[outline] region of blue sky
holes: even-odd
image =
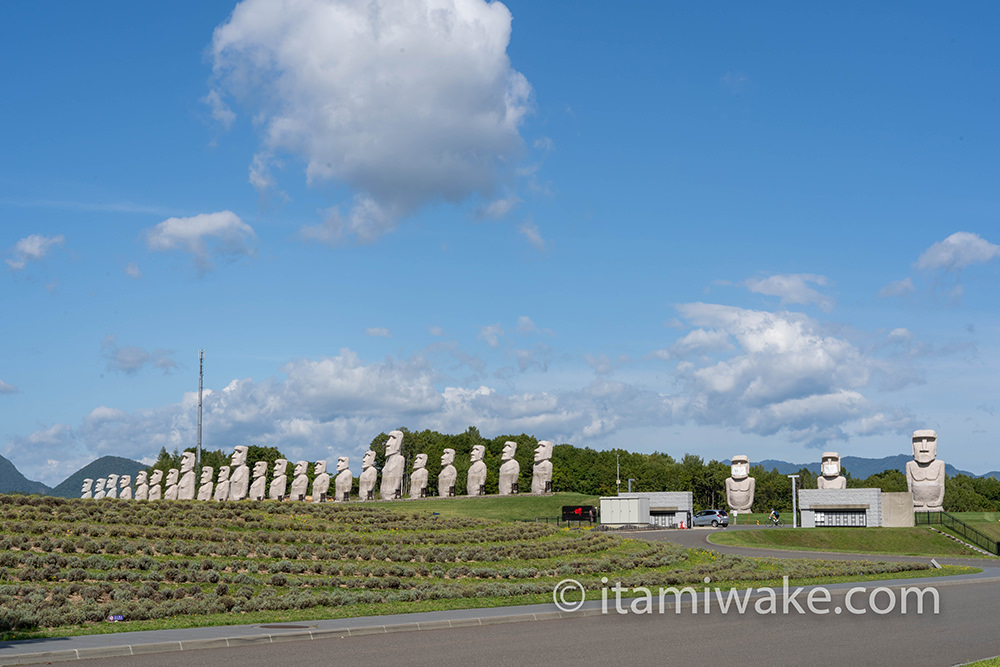
[[[195,443],[198,349],[206,349],[204,447],[229,449],[240,443],[277,445],[292,458],[358,458],[374,435],[401,426],[459,432],[474,424],[487,436],[511,432],[592,447],[816,462],[824,449],[861,457],[907,453],[913,428],[938,429],[942,459],[977,473],[997,469],[1000,262],[997,55],[993,30],[1000,12],[991,4],[879,3],[875,6],[718,6],[666,3],[421,1],[384,2],[248,1],[241,3],[15,3],[0,9],[0,57],[4,59],[0,179],[0,451],[30,477],[54,484],[101,454],[144,459]]]

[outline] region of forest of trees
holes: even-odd
[[[730,474],[729,461],[706,460],[694,454],[684,454],[679,460],[666,453],[641,454],[619,449],[601,451],[562,444],[553,449],[553,487],[555,491],[568,491],[591,495],[614,495],[616,491],[616,459],[620,468],[621,490],[625,491],[631,478],[633,491],[692,491],[695,510],[725,507],[725,480]],[[520,489],[530,489],[534,451],[538,439],[527,434],[498,436],[491,439],[484,438],[474,426],[462,433],[450,435],[428,430],[416,431],[400,428],[404,435],[402,450],[409,471],[416,454],[427,453],[431,493],[435,493],[441,456],[445,447],[456,450],[455,465],[458,471],[456,494],[465,495],[470,452],[476,444],[486,448],[485,462],[490,473],[487,482],[487,494],[497,494],[497,472],[504,443],[510,439],[518,443],[516,457],[520,465]],[[958,474],[947,479],[944,507],[946,511],[1000,511],[1000,480]],[[753,465],[750,473],[756,480],[754,511],[767,511],[773,507],[786,512],[791,510],[791,479],[775,470]],[[887,470],[862,479],[854,478],[845,470],[849,488],[879,488],[886,492],[907,491],[905,475],[897,470]],[[287,458],[277,448],[249,445],[248,465],[264,459],[269,462],[268,481],[271,477],[271,464],[279,458]],[[213,466],[217,476],[219,467],[229,464],[231,450],[202,451],[202,466]],[[168,453],[164,448],[150,470],[180,467],[179,452]],[[381,468],[388,434],[382,433],[374,437],[369,446],[376,454],[376,467]],[[816,488],[816,473],[802,467],[796,488]],[[360,457],[354,457],[350,463],[356,478],[360,472]],[[336,459],[328,461],[328,473],[335,475]],[[309,470],[310,484],[314,473],[311,461]],[[288,470],[290,483],[294,460]]]

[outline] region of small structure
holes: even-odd
[[[601,524],[610,527],[644,526],[649,524],[649,499],[644,497],[630,497],[617,496],[613,497],[600,497],[600,512]]]
[[[644,498],[648,500],[649,524],[653,526],[665,528],[680,528],[682,524],[689,528],[693,511],[693,493],[689,491],[684,492],[646,492],[622,493],[617,497],[624,498]]]
[[[801,524],[802,528],[815,527],[906,527],[914,525],[912,506],[912,499],[909,493],[883,493],[879,488],[865,489],[803,489],[798,492],[798,501],[801,514]]]

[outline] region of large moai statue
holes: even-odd
[[[178,500],[178,494],[179,470],[175,468],[172,468],[168,470],[165,482],[166,488],[164,494],[164,500]]]
[[[117,486],[119,478],[119,475],[115,474],[110,474],[107,478],[105,488],[105,498],[117,498],[117,493],[118,489]]]
[[[915,512],[942,512],[945,492],[946,468],[945,463],[937,457],[937,435],[935,430],[924,429],[914,431],[912,435],[912,448],[914,460],[906,463],[906,475],[908,488],[913,498],[913,507]]]
[[[215,502],[223,502],[229,500],[230,480],[230,474],[231,470],[230,466],[220,466],[212,498]]]
[[[204,466],[202,469],[202,474],[200,480],[200,484],[197,495],[197,500],[204,501],[209,501],[213,499],[213,486],[214,468],[210,466]]]
[[[403,480],[405,471],[405,460],[401,453],[401,449],[404,435],[401,431],[396,430],[389,432],[389,438],[385,446],[385,461],[382,471],[382,481],[380,489],[380,497],[385,501],[402,497]]]
[[[457,474],[457,470],[453,464],[455,459],[456,453],[454,449],[450,448],[444,448],[441,461],[442,468],[438,477],[438,490],[439,496],[444,497],[454,496],[456,491]]]
[[[183,500],[191,500],[195,499],[197,491],[196,476],[194,469],[196,462],[196,456],[194,452],[184,452],[182,456],[180,472],[180,479],[178,483],[178,499]]]
[[[470,456],[470,466],[467,476],[467,496],[476,496],[485,495],[485,488],[487,477],[487,468],[483,459],[485,455],[485,447],[482,445],[475,445],[472,449]]]
[[[95,481],[93,499],[101,499],[105,498],[106,494],[105,487],[106,482],[106,478],[100,478]]]
[[[296,462],[293,472],[294,477],[292,482],[290,496],[291,500],[296,501],[304,501],[308,488],[308,477],[307,473],[308,465],[307,461],[302,460]]]
[[[549,441],[539,441],[534,451],[531,491],[532,494],[538,495],[552,492],[552,467],[553,443]]]
[[[139,471],[136,476],[136,488],[134,496],[135,499],[144,501],[149,499],[149,490],[148,475],[146,471]]]
[[[81,494],[81,499],[93,499],[93,488],[94,480],[90,478],[85,478],[82,483]]]
[[[249,494],[249,500],[264,500],[267,491],[266,476],[268,465],[266,461],[259,461],[255,463],[253,470],[253,481],[250,487]]]
[[[749,476],[749,458],[745,455],[735,455],[731,461],[731,476],[727,478],[725,483],[728,503],[733,515],[733,524],[740,512],[750,512],[754,500],[755,484],[755,478]]]
[[[235,446],[231,461],[229,492],[229,500],[242,500],[247,497],[250,480],[250,471],[246,463],[248,452],[248,446]]]
[[[375,460],[376,454],[372,449],[365,452],[362,461],[362,471],[359,477],[359,500],[374,500],[374,490],[377,483],[378,471],[375,467]]]
[[[326,472],[327,464],[326,460],[321,460],[314,463],[314,478],[312,488],[311,499],[312,503],[318,503],[325,502],[327,497],[331,479],[329,474]]]
[[[269,490],[268,498],[272,500],[283,500],[287,491],[287,469],[288,461],[282,458],[275,461],[273,467],[273,475]]]
[[[428,481],[429,474],[426,468],[428,458],[426,453],[420,453],[415,458],[413,466],[413,470],[410,477],[410,498],[414,499],[426,497],[427,493]]]
[[[841,462],[839,453],[835,452],[824,452],[821,458],[821,476],[817,478],[817,489],[846,489],[847,483],[846,477],[841,474]]]
[[[163,473],[162,470],[154,470],[149,478],[148,493],[148,500],[152,501],[155,500],[161,500],[162,496],[161,481],[163,477]]]
[[[501,456],[501,464],[498,477],[499,495],[511,495],[518,493],[518,484],[520,469],[519,463],[515,458],[517,443],[513,441],[506,441]]]
[[[349,496],[353,483],[353,475],[349,468],[349,457],[338,457],[337,469],[338,473],[335,479],[335,502],[345,502],[349,500]]]
[[[129,500],[133,498],[131,486],[131,476],[126,474],[121,476],[119,483],[120,492],[119,493],[119,498]]]

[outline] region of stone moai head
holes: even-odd
[[[184,452],[182,455],[180,472],[184,473],[189,472],[194,470],[196,459],[195,453],[191,452]]]
[[[104,490],[105,486],[107,480],[104,478],[100,478],[95,481],[94,492]]]
[[[389,432],[389,438],[385,446],[385,451],[386,457],[399,454],[400,453],[403,439],[403,432],[396,430]]]
[[[218,481],[223,482],[228,480],[231,470],[231,466],[220,466],[219,471]],[[265,468],[266,470],[266,463]]]
[[[274,476],[286,475],[287,470],[288,460],[281,458],[283,459],[277,459],[274,463],[273,472]]]
[[[339,457],[337,464],[337,471],[342,472],[349,469],[349,457]]]
[[[517,447],[517,443],[513,441],[506,441],[502,451],[501,460],[504,461],[512,460],[515,456]]]
[[[158,469],[153,471],[149,480],[150,485],[158,485],[162,481],[163,475],[163,471]]]
[[[475,445],[472,449],[470,459],[472,463],[478,462],[483,460],[485,453],[485,447],[482,445]]]
[[[179,477],[179,471],[175,468],[169,469],[167,474],[166,483],[168,486],[177,484]]]
[[[745,455],[735,455],[731,461],[731,476],[734,480],[738,480],[746,478],[749,476],[749,458]]]
[[[416,456],[413,464],[413,468],[416,469],[425,468],[429,457],[425,453],[421,453]]]
[[[549,441],[539,441],[534,451],[534,462],[538,463],[539,462],[551,459],[553,452],[553,443]]]
[[[140,471],[136,476],[136,484],[138,485],[147,484],[147,471]]]
[[[296,462],[293,472],[294,476],[298,476],[307,474],[308,462],[301,460]]]
[[[245,465],[248,453],[248,446],[235,446],[231,461],[231,467],[237,467]]]
[[[445,448],[442,455],[441,460],[441,465],[445,466],[453,464],[456,454],[455,450],[451,448]]]
[[[265,477],[268,465],[266,461],[259,461],[255,463],[253,470],[253,475],[256,479],[256,477]]]
[[[327,467],[327,460],[322,460],[315,462],[314,467],[314,474],[318,475],[326,473]]]
[[[119,475],[115,474],[111,474],[107,476],[106,487],[108,489],[116,488],[119,479]]]
[[[200,479],[200,484],[206,484],[211,482],[213,477],[214,469],[210,466],[204,466],[202,469],[202,473]]]
[[[374,466],[375,462],[376,453],[372,450],[367,450],[364,455],[362,462],[362,468],[366,469],[370,468]]]
[[[912,441],[913,457],[916,462],[920,464],[928,464],[934,461],[937,456],[937,436],[936,431],[928,429],[915,430],[912,435]]]
[[[834,478],[839,477],[841,473],[841,463],[839,453],[835,452],[824,452],[821,458],[821,473],[823,477]]]
[[[94,480],[90,478],[85,478],[82,483],[81,493],[86,493],[91,491],[93,487]]]
[[[122,475],[120,479],[119,484],[120,488],[125,488],[131,485],[131,475]]]

